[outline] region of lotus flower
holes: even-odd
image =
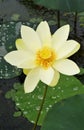
[[[78,51],[80,47],[80,44],[74,40],[67,40],[68,38],[69,33],[70,29],[69,25],[65,25],[61,27],[52,35],[51,34],[49,26],[47,22],[45,21],[44,21],[40,23],[37,28],[36,31],[29,27],[24,25],[21,26],[21,37],[23,38],[16,40],[16,44],[17,50],[12,51],[5,55],[5,60],[12,65],[19,67],[17,68],[22,68],[26,76],[24,83],[24,87],[25,93],[29,93],[33,91],[36,87],[39,81],[41,81],[47,85],[53,87],[54,85],[55,87],[58,82],[60,77],[60,73],[67,75],[74,75],[80,72],[79,68],[76,63],[69,59],[67,58],[69,57]]]

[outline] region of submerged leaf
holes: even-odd
[[[21,115],[21,111],[16,111],[18,112],[15,112],[13,116],[16,117],[22,116]]]
[[[3,57],[9,52],[16,49],[15,44],[15,40],[16,42],[17,37],[20,37],[20,30],[21,24],[26,24],[24,25],[33,26],[31,27],[35,26],[33,23],[33,25],[27,22],[7,22],[9,23],[0,24],[0,76],[1,80],[3,78],[7,79],[5,78],[12,78],[17,76],[21,74],[22,70],[17,68],[18,67],[12,66],[5,61]]]

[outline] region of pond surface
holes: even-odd
[[[57,12],[52,10],[47,10],[46,8],[39,6],[34,5],[31,1],[32,0],[24,0],[26,1],[20,0],[0,0],[0,26],[3,26],[3,30],[4,28],[3,24],[10,24],[11,21],[15,22],[18,26],[19,25],[18,23],[22,22],[22,21],[31,23],[32,24],[37,24],[41,21],[43,20],[47,20],[49,23],[51,30],[52,34],[57,28]],[[21,116],[17,118],[15,118],[14,119],[13,114],[16,109],[15,110],[15,105],[12,100],[7,100],[5,97],[6,92],[12,88],[14,83],[14,82],[18,82],[18,81],[23,79],[24,78],[20,76],[20,77],[9,79],[3,80],[5,79],[0,79],[0,117],[0,130],[31,130],[31,128],[33,125],[24,118]],[[76,40],[81,43],[81,48],[79,52],[73,56],[71,57],[80,67],[84,67],[84,12],[79,13],[78,15],[77,32],[77,36],[74,35],[73,26],[74,28],[74,13],[62,12],[61,13],[61,25],[67,24],[68,22],[71,26],[71,29],[70,38],[72,38]],[[1,47],[2,42],[1,41],[0,48],[0,52],[4,50],[4,55],[7,51],[7,50]],[[78,78],[84,83],[84,74],[83,76],[79,76]],[[0,36],[4,33],[0,31],[1,32]],[[40,129],[38,126],[38,130]],[[0,56],[2,56],[1,54]]]

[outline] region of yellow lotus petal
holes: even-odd
[[[54,74],[54,71],[51,67],[47,69],[42,69],[41,67],[40,72],[40,80],[44,83],[48,85],[50,84],[53,78]]]
[[[73,40],[67,40],[69,41],[65,41],[67,42],[62,46],[61,47],[56,53],[57,53],[57,59],[66,58],[72,55],[78,51],[80,47],[80,44],[77,42]]]
[[[33,91],[36,87],[40,79],[39,78],[39,69],[37,68],[32,70],[28,73],[28,74],[26,78],[24,83],[24,87],[25,93],[29,93]]]
[[[41,46],[41,42],[37,34],[32,28],[22,25],[21,28],[21,34],[23,42],[24,42],[29,49],[30,50],[35,53],[37,49],[38,50]]]
[[[28,50],[27,46],[25,44],[22,39],[17,39],[16,42],[16,48],[19,50]]]
[[[6,55],[5,55],[4,59],[9,63],[12,65],[17,66],[19,68],[25,68],[24,63],[25,65],[27,61],[27,65],[29,66],[26,66],[31,68],[35,65],[31,64],[31,62],[34,63],[32,62],[34,57],[33,54],[32,54],[28,51],[19,50],[17,51],[13,51],[9,53]]]
[[[69,29],[69,25],[65,25],[60,28],[53,34],[52,39],[52,44],[53,48],[57,51],[66,41],[68,37],[70,28]]]
[[[30,69],[23,69],[23,73],[26,75],[28,75],[28,73],[32,70]]]
[[[63,74],[68,75],[74,75],[80,72],[79,68],[76,63],[71,60],[67,59],[64,59],[56,61],[53,67],[58,71]]]
[[[38,26],[36,31],[38,34],[40,38],[43,45],[47,45],[51,46],[51,35],[49,26],[47,22],[45,21],[43,22],[41,22]]]
[[[52,81],[51,82],[49,86],[53,87],[56,86],[59,80],[60,76],[59,72],[55,70],[54,76]]]

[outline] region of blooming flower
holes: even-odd
[[[40,80],[44,83],[50,86],[54,86],[57,84],[60,77],[60,73],[67,75],[74,75],[78,73],[79,73],[80,70],[79,69],[75,62],[72,61],[67,58],[69,57],[79,50],[80,46],[80,44],[73,40],[67,40],[69,33],[69,25],[67,25],[63,26],[56,31],[51,37],[51,35],[48,23],[45,21],[40,23],[35,32],[32,28],[22,25],[21,28],[21,37],[23,38],[16,40],[16,44],[17,50],[10,52],[4,57],[6,61],[13,65],[18,67],[19,68],[23,68],[24,73],[27,75],[24,84],[24,89],[26,93],[32,92],[35,88]]]

